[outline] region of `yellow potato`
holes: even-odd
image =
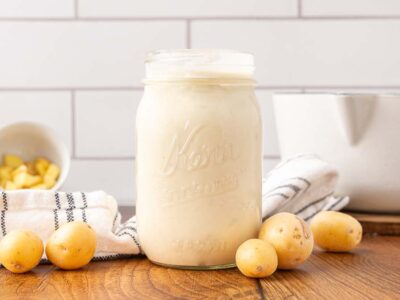
[[[23,184],[25,181],[27,173],[21,172],[23,173],[19,173],[14,176],[13,177],[13,182],[15,186],[19,189],[21,189],[23,186]]]
[[[50,164],[50,161],[47,159],[42,157],[38,157],[35,161],[35,163],[38,163],[44,165],[47,169]]]
[[[335,252],[344,252],[349,251],[356,247],[360,242],[362,238],[362,226],[354,217],[340,212],[332,211],[324,211],[317,214],[311,221],[311,228],[314,235],[316,245],[325,250]]]
[[[58,230],[53,233],[47,242],[46,249],[47,258],[55,265],[62,269],[69,270],[80,268],[88,264],[95,254],[96,246],[96,235],[93,229],[88,224],[81,222],[71,222],[61,226]]]
[[[6,269],[14,273],[23,273],[32,269],[38,265],[43,254],[43,244],[40,238],[33,232],[26,230],[16,230],[8,233],[0,242],[0,261]]]
[[[0,185],[4,190],[6,187],[7,180],[8,181],[12,181],[12,172],[13,168],[5,166],[0,166]]]
[[[43,181],[46,186],[50,189],[51,188],[55,185],[57,179],[60,173],[60,169],[54,164],[50,164],[44,176],[43,177]]]
[[[23,160],[19,156],[10,154],[6,154],[8,155],[4,155],[4,165],[9,167],[14,168],[18,167],[23,164]]]
[[[13,183],[15,182],[10,181],[6,181],[4,189],[7,190],[15,190],[19,188]]]
[[[41,158],[37,158],[35,161],[35,167],[36,171],[40,176],[44,176],[50,164],[50,163],[47,159]]]
[[[19,188],[29,188],[34,185],[39,184],[42,180],[40,176],[32,175],[26,172],[22,172],[15,175],[13,181],[16,187]]]
[[[57,181],[61,171],[59,167],[48,160],[44,158],[40,157],[33,161],[23,162],[19,156],[9,154],[4,156],[4,165],[0,166],[0,188],[8,190],[12,190],[29,188],[36,189],[50,189],[54,187]]]
[[[46,190],[48,189],[47,185],[43,184],[44,183],[39,183],[39,184],[32,186],[31,189],[35,189]]]
[[[279,213],[269,218],[262,224],[259,235],[259,238],[272,244],[277,252],[278,258],[278,269],[290,269],[295,267],[306,261],[311,254],[313,249],[313,235],[308,225],[300,218],[293,214],[287,213]]]
[[[0,166],[0,180],[10,180],[12,179],[12,175],[11,175],[13,168],[8,166]]]
[[[37,171],[33,162],[26,162],[25,165],[27,166],[28,172],[31,175],[38,175]]]
[[[48,177],[46,178],[45,176],[44,181],[43,183],[46,188],[46,189],[50,189],[55,185],[56,181],[53,179]]]
[[[24,183],[24,187],[29,188],[42,182],[42,178],[40,176],[32,175],[28,173]]]
[[[269,243],[263,240],[257,239],[250,239],[241,244],[237,250],[236,255],[236,264],[241,273],[248,277],[257,278],[261,278],[269,276],[275,272],[277,268],[278,263],[278,259],[277,254],[273,246]]]
[[[24,165],[21,165],[15,168],[11,173],[13,179],[19,174],[23,173],[27,173],[28,171],[28,170],[27,166],[23,164]]]
[[[3,179],[0,179],[0,187],[3,189],[5,189],[6,184],[7,180]]]
[[[51,178],[55,180],[57,179],[60,173],[60,169],[54,164],[50,164],[47,170],[45,176],[44,174],[44,179],[49,178]]]

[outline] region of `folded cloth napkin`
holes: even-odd
[[[121,224],[121,217],[118,211],[117,201],[111,196],[102,191],[86,193],[80,192],[71,193],[47,191],[20,190],[20,191],[1,191],[0,208],[1,212],[0,219],[0,229],[3,236],[13,229],[28,229],[37,233],[43,241],[45,243],[52,233],[63,224],[74,221],[80,221],[88,223],[95,230],[97,237],[97,246],[95,258],[98,260],[110,259],[126,254],[139,254],[141,249],[137,239],[135,219],[128,220],[125,224]]]
[[[36,232],[45,243],[53,231],[63,224],[73,221],[81,221],[89,223],[96,232],[97,236],[97,248],[94,260],[105,260],[143,253],[137,235],[135,216],[131,218],[126,222],[121,224],[121,217],[118,211],[117,201],[111,196],[102,191],[86,193],[81,192],[71,193],[44,191],[20,190],[22,191],[2,191],[0,202],[0,229],[3,236],[13,229],[25,228]],[[322,210],[341,210],[349,201],[349,197],[337,197],[333,195],[338,175],[334,169],[315,155],[301,155],[289,159],[281,163],[269,173],[263,181],[262,206],[262,212],[263,218],[282,211],[292,212],[307,220]]]
[[[336,170],[317,156],[312,154],[302,154],[288,159],[280,163],[271,171],[266,176],[263,180],[262,191],[262,214],[264,219],[271,215],[280,212],[290,212],[295,214],[307,221],[319,212],[327,210],[340,210],[349,203],[349,196],[335,196],[334,191],[338,178],[338,174]]]

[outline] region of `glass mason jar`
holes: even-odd
[[[247,239],[256,237],[261,223],[262,144],[261,116],[254,92],[253,67],[253,55],[225,50],[172,50],[149,53],[146,62],[145,90],[137,112],[137,221],[139,238],[144,252],[152,262],[169,267],[200,269],[211,269],[233,267],[237,247]]]

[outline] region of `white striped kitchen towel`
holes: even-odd
[[[1,232],[3,236],[13,229],[28,229],[36,232],[45,243],[52,233],[63,224],[74,221],[81,221],[89,223],[96,233],[97,237],[97,247],[95,256],[97,260],[109,259],[126,255],[139,254],[141,251],[136,235],[136,223],[134,218],[121,225],[121,217],[118,211],[117,201],[111,196],[102,191],[86,193],[81,192],[69,193],[49,191],[29,190],[15,191],[1,192],[0,211],[1,209],[0,222]]]
[[[340,210],[346,206],[349,202],[349,196],[338,196],[333,193],[338,179],[338,172],[330,165],[315,155],[311,154],[302,154],[288,159],[280,163],[271,171],[266,176],[263,180],[262,191],[262,214],[264,219],[271,215],[280,212],[291,212],[308,221],[316,214],[321,211],[328,210]]]
[[[53,231],[63,224],[73,221],[81,221],[89,223],[96,232],[97,236],[97,247],[95,260],[104,260],[138,254],[142,253],[137,235],[135,216],[123,224],[118,210],[117,201],[111,196],[101,191],[86,193],[80,192],[70,193],[47,191],[20,190],[16,191],[1,192],[0,211],[0,224],[2,237],[12,230],[24,228],[36,232],[45,243]],[[311,219],[317,212],[324,210],[341,210],[349,201],[349,197],[334,197],[334,189],[338,176],[337,171],[314,155],[302,155],[287,160],[279,165],[269,173],[263,181],[262,213],[264,218],[275,213],[285,211],[292,212],[307,220]]]

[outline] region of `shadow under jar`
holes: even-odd
[[[260,111],[255,97],[253,74],[254,67],[252,55],[228,50],[190,50],[157,51],[149,54],[146,61],[145,91],[137,112],[137,217],[139,238],[145,254],[153,263],[176,268],[205,269],[227,268],[235,266],[235,252],[239,245],[247,239],[256,237],[261,223],[262,139]]]

